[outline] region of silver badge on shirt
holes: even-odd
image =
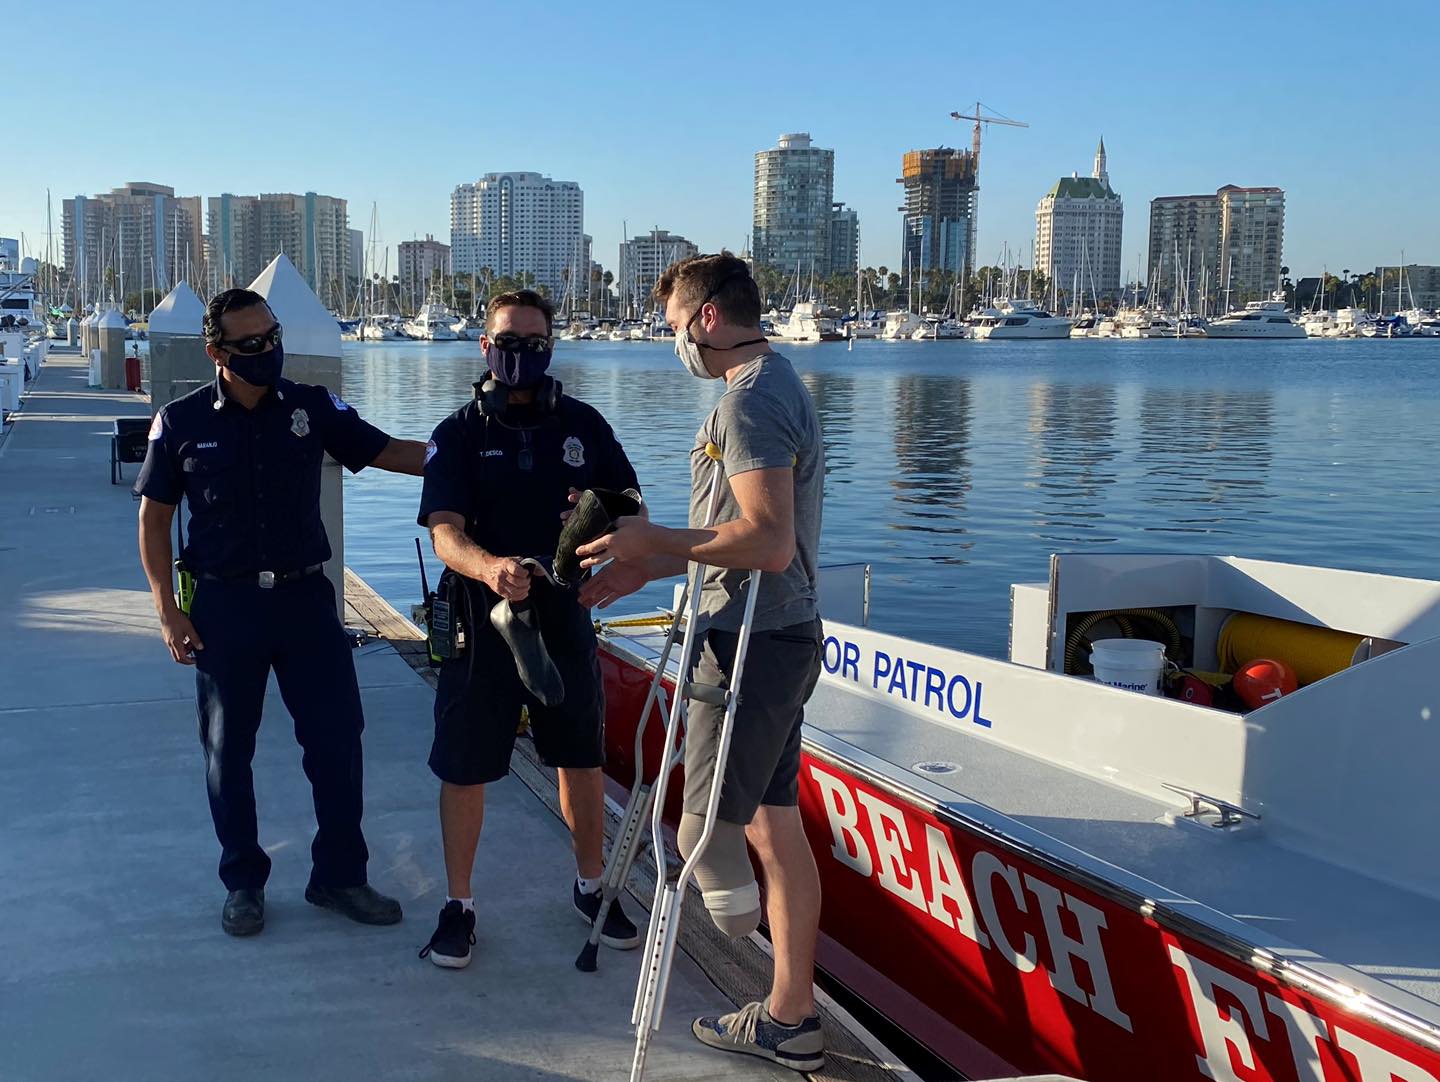
[[[306,437],[310,432],[310,424],[307,412],[302,408],[297,408],[292,414],[292,421],[291,428],[292,434],[298,437]]]

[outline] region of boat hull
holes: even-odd
[[[1248,1082],[1389,1082],[1391,1075],[1416,1082],[1440,1080],[1440,1036],[1358,1004],[1340,985],[1206,925],[1184,911],[1152,900],[1117,868],[1113,878],[1098,873],[1058,843],[1046,846],[973,817],[954,796],[807,725],[800,772],[800,810],[822,882],[824,900],[818,966],[959,1072],[974,1077],[1052,1071],[1096,1081],[1242,1079]],[[602,638],[601,655],[607,702],[607,769],[621,785],[632,785],[635,724],[652,674],[644,661]],[[656,762],[663,725],[656,711],[647,730],[646,762]],[[674,779],[665,811],[672,823],[678,818],[680,783]]]
[[[1206,337],[1217,339],[1283,340],[1288,339],[1303,339],[1309,337],[1303,327],[1298,325],[1273,330],[1242,328],[1235,328],[1221,322],[1209,324]]]
[[[1008,327],[977,327],[972,334],[976,339],[987,340],[1050,340],[1070,338],[1070,327],[1068,323],[1059,323],[1054,325],[1042,326]]]

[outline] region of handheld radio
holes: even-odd
[[[465,650],[465,633],[458,600],[454,595],[458,577],[448,570],[441,578],[439,592],[432,592],[429,588],[420,540],[415,541],[419,565],[429,652],[432,667],[437,667],[444,660],[460,657]]]
[[[196,576],[186,565],[183,558],[183,537],[181,521],[181,512],[177,508],[176,519],[176,552],[182,554],[174,559],[173,564],[176,573],[177,589],[176,600],[180,611],[188,617],[190,615],[196,588]]]

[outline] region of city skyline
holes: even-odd
[[[147,122],[141,138],[123,100],[104,92],[101,35],[75,35],[67,77],[45,88],[46,114],[74,118],[76,138],[56,139],[0,176],[0,233],[23,234],[30,253],[44,254],[45,188],[51,191],[57,248],[62,200],[143,180],[207,198],[225,191],[320,191],[348,200],[352,225],[367,228],[373,201],[394,274],[398,241],[433,236],[449,240],[449,194],[457,182],[492,172],[526,170],[575,181],[585,190],[585,229],[598,253],[614,253],[623,236],[661,226],[691,238],[704,250],[743,248],[751,232],[754,155],[787,131],[809,131],[817,145],[835,149],[834,191],[860,218],[862,264],[898,268],[901,232],[894,179],[903,152],[918,147],[969,147],[969,125],[947,117],[976,101],[1030,124],[1030,129],[990,128],[982,152],[976,264],[994,263],[1004,247],[1028,262],[1036,202],[1056,178],[1089,158],[1103,133],[1129,206],[1123,244],[1124,278],[1145,264],[1148,242],[1142,208],[1155,197],[1232,185],[1278,186],[1286,191],[1285,261],[1295,276],[1398,261],[1440,262],[1440,223],[1422,210],[1437,153],[1422,136],[1417,117],[1424,101],[1440,97],[1440,79],[1421,64],[1387,62],[1378,52],[1348,48],[1354,11],[1337,3],[1309,4],[1301,21],[1227,2],[1186,8],[1186,50],[1157,76],[1153,38],[1120,19],[1097,26],[1073,20],[1073,8],[1044,4],[1026,16],[1066,26],[1066,38],[1038,72],[1016,77],[1033,47],[1003,14],[966,13],[963,28],[945,4],[925,4],[910,13],[917,24],[955,27],[957,65],[910,63],[936,42],[850,3],[825,6],[826,19],[867,30],[819,50],[790,49],[773,77],[714,88],[710,73],[717,62],[754,56],[750,37],[728,27],[763,15],[766,42],[803,41],[816,12],[742,6],[711,38],[656,29],[686,26],[685,10],[640,2],[620,12],[490,11],[481,20],[444,15],[481,66],[501,42],[534,34],[545,71],[514,109],[489,90],[476,110],[459,108],[471,93],[461,65],[439,65],[425,81],[392,85],[374,74],[393,59],[395,38],[373,32],[389,9],[361,2],[342,19],[261,2],[252,17],[325,30],[327,47],[299,64],[260,51],[247,58],[239,76],[166,100],[164,123]],[[168,54],[203,55],[210,33],[202,20],[179,20],[167,6],[141,3],[132,15],[154,33],[151,47]],[[1233,47],[1236,25],[1249,21],[1284,36],[1290,47],[1256,55]],[[639,36],[654,41],[655,65],[619,63],[608,56]],[[260,115],[242,121],[224,101],[255,102]],[[373,135],[388,126],[406,134],[387,149]],[[1360,131],[1367,154],[1339,136]],[[422,2],[406,18],[427,18]]]

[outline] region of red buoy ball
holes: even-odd
[[[1260,658],[1247,662],[1233,676],[1233,687],[1238,697],[1251,709],[1257,709],[1297,690],[1298,684],[1294,670],[1283,661],[1265,658]]]

